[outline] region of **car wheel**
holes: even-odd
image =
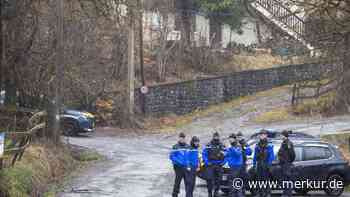
[[[329,196],[333,196],[336,197],[341,196],[344,191],[344,181],[343,177],[337,174],[332,174],[334,175],[330,175],[328,179],[327,189],[325,189],[325,193]],[[342,187],[340,188],[334,187],[337,186],[340,181],[342,183]],[[332,184],[331,183],[331,182],[335,182],[336,185]]]
[[[295,192],[299,195],[303,196],[307,195],[309,191],[305,189],[295,189]]]
[[[78,134],[76,133],[77,129],[75,123],[71,122],[64,122],[63,125],[62,130],[63,128],[63,135],[68,136],[75,136]]]

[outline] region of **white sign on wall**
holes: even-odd
[[[5,138],[5,134],[6,133],[2,132],[0,134],[0,157],[2,157],[4,153],[4,148]]]

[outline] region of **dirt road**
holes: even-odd
[[[71,138],[70,143],[94,149],[107,157],[107,161],[98,163],[70,182],[65,189],[59,196],[64,197],[159,197],[171,197],[173,178],[173,173],[172,168],[168,159],[168,154],[171,147],[176,141],[176,134],[168,135],[156,134],[158,135],[130,136],[119,137],[99,136],[94,136],[87,138]],[[241,130],[245,135],[249,135],[254,132],[262,128],[270,128],[283,129],[287,128],[300,131],[305,131],[314,135],[318,135],[324,132],[331,132],[337,130],[350,129],[350,116],[345,116],[328,119],[318,118],[306,119],[290,122],[290,121],[272,124],[257,124],[251,121],[257,114],[279,106],[287,105],[289,97],[286,90],[281,90],[272,96],[262,96],[254,100],[240,105],[231,109],[225,109],[223,112],[211,114],[210,116],[198,119],[192,123],[178,130],[178,132],[183,131],[189,135],[198,135],[201,139],[203,145],[208,142],[213,132],[213,128],[220,130],[221,134],[225,136],[234,131]],[[203,182],[199,182],[195,194],[196,197],[207,197],[206,190]],[[343,196],[350,197],[350,193]],[[314,196],[327,196],[315,194]],[[184,196],[183,190],[180,196]]]

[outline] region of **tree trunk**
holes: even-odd
[[[176,12],[180,14],[174,14],[176,15],[175,20],[175,29],[181,31],[181,38],[185,45],[189,45],[190,44],[193,31],[193,16],[192,12],[193,2],[192,0],[180,0],[176,1]]]
[[[213,16],[209,18],[210,24],[210,38],[212,41],[211,45],[215,48],[221,48],[222,36],[222,23]]]

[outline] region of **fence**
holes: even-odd
[[[43,116],[47,116],[45,112],[39,112],[35,114],[29,119],[29,128],[27,131],[21,132],[6,132],[5,135],[5,140],[4,148],[5,146],[4,154],[0,159],[0,169],[4,168],[5,167],[13,166],[17,161],[21,160],[26,148],[29,147],[32,140],[32,137],[40,130],[45,128],[45,123],[40,123]]]

